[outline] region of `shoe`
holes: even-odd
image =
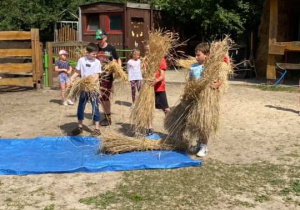
[[[111,119],[109,115],[108,117],[104,118],[101,122],[100,120],[100,125],[103,126],[107,126],[111,125]]]
[[[200,149],[196,155],[199,157],[203,157],[207,155],[208,151],[208,149],[206,144],[200,144]]]
[[[74,105],[74,102],[72,100],[68,99],[67,102],[68,105]]]
[[[76,136],[82,133],[83,131],[82,127],[78,127],[72,131],[72,135]]]
[[[64,106],[68,106],[68,102],[66,101],[64,101],[63,104]]]
[[[148,129],[146,133],[146,136],[150,136],[154,134],[153,129]]]
[[[100,136],[101,134],[100,129],[96,129],[89,135],[92,136]]]

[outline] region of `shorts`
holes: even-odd
[[[160,109],[164,110],[168,108],[169,108],[168,101],[167,102],[166,92],[164,91],[162,92],[155,92],[155,107],[156,109]]]
[[[109,101],[110,95],[112,91],[113,81],[107,80],[102,80],[100,84],[101,94],[101,101]]]
[[[59,83],[66,83],[70,82],[70,76],[64,73],[60,73],[58,76],[58,79]]]

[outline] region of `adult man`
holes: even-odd
[[[99,50],[97,55],[97,59],[99,59],[101,63],[101,65],[105,65],[106,64],[114,59],[117,61],[121,68],[122,64],[121,61],[116,51],[115,47],[108,43],[107,42],[107,36],[106,31],[102,29],[98,29],[96,33],[96,38]],[[102,74],[100,80],[101,78],[101,103],[102,103],[105,115],[105,118],[100,122],[101,126],[107,126],[111,124],[111,104],[109,98],[112,91],[113,83],[114,78],[112,74]]]

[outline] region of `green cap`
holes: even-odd
[[[102,39],[105,38],[106,34],[105,30],[101,29],[98,29],[96,33],[96,40]]]

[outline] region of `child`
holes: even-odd
[[[93,76],[96,82],[97,80],[97,83],[99,79],[99,75],[101,72],[101,65],[100,61],[96,58],[98,51],[98,47],[97,45],[93,43],[89,43],[86,48],[87,52],[87,56],[83,57],[80,58],[77,63],[76,69],[77,71],[73,74],[71,78],[71,83],[79,75],[83,78],[90,76]],[[97,136],[101,135],[99,124],[100,120],[99,103],[99,97],[98,93],[94,98],[89,97],[87,92],[82,92],[80,96],[79,101],[77,113],[78,121],[78,127],[74,130],[72,132],[73,135],[78,135],[82,133],[85,106],[88,100],[90,100],[92,106],[93,114],[93,119],[95,123],[95,129],[91,134],[91,136]]]
[[[191,67],[189,74],[189,80],[198,80],[202,78],[204,71],[204,63],[206,59],[207,58],[208,58],[210,50],[210,47],[208,43],[200,43],[200,44],[196,46],[195,51],[197,63],[193,64]],[[208,138],[207,138],[199,140],[201,141],[201,142],[199,146],[200,147],[198,152],[196,156],[203,157],[208,153],[208,149],[207,145],[208,141]],[[221,80],[217,80],[219,81],[215,81],[211,84],[211,88],[216,89],[218,89],[222,82]]]
[[[131,86],[132,100],[133,104],[135,102],[135,98],[136,88],[139,92],[141,88],[142,73],[141,70],[141,62],[139,58],[140,58],[140,51],[136,49],[134,49],[131,54],[131,58],[127,63],[127,68],[128,76]]]
[[[122,63],[120,58],[116,51],[115,47],[108,43],[107,40],[108,39],[106,31],[102,29],[98,29],[96,33],[96,37],[98,49],[97,59],[99,59],[102,65],[104,65],[115,59],[120,67],[122,67]],[[114,79],[112,73],[108,74],[110,75],[101,75],[101,81],[100,85],[101,87],[100,91],[102,92],[101,97],[101,101],[105,114],[105,118],[100,122],[102,127],[103,126],[107,126],[111,125],[112,122],[111,117],[111,109],[110,94],[112,93],[113,87],[113,83]]]
[[[155,78],[152,85],[154,86],[155,94],[155,108],[158,109],[162,109],[165,114],[169,113],[171,111],[170,110],[167,99],[165,88],[166,84],[165,79],[165,72],[167,68],[167,64],[165,58],[161,58],[161,63],[159,67],[156,72]],[[145,55],[149,54],[150,50],[150,46],[147,40],[144,43]],[[149,136],[153,134],[153,132],[152,125],[149,125],[149,128],[147,132],[147,136]]]
[[[61,94],[62,100],[62,104],[66,106],[68,105],[72,105],[74,104],[70,99],[66,100],[65,95],[64,96],[66,88],[70,86],[70,75],[72,71],[72,67],[71,67],[69,62],[66,60],[67,58],[68,53],[64,50],[60,50],[59,53],[59,60],[56,60],[55,63],[55,71],[58,72],[59,72],[58,79],[58,80],[60,84]]]

